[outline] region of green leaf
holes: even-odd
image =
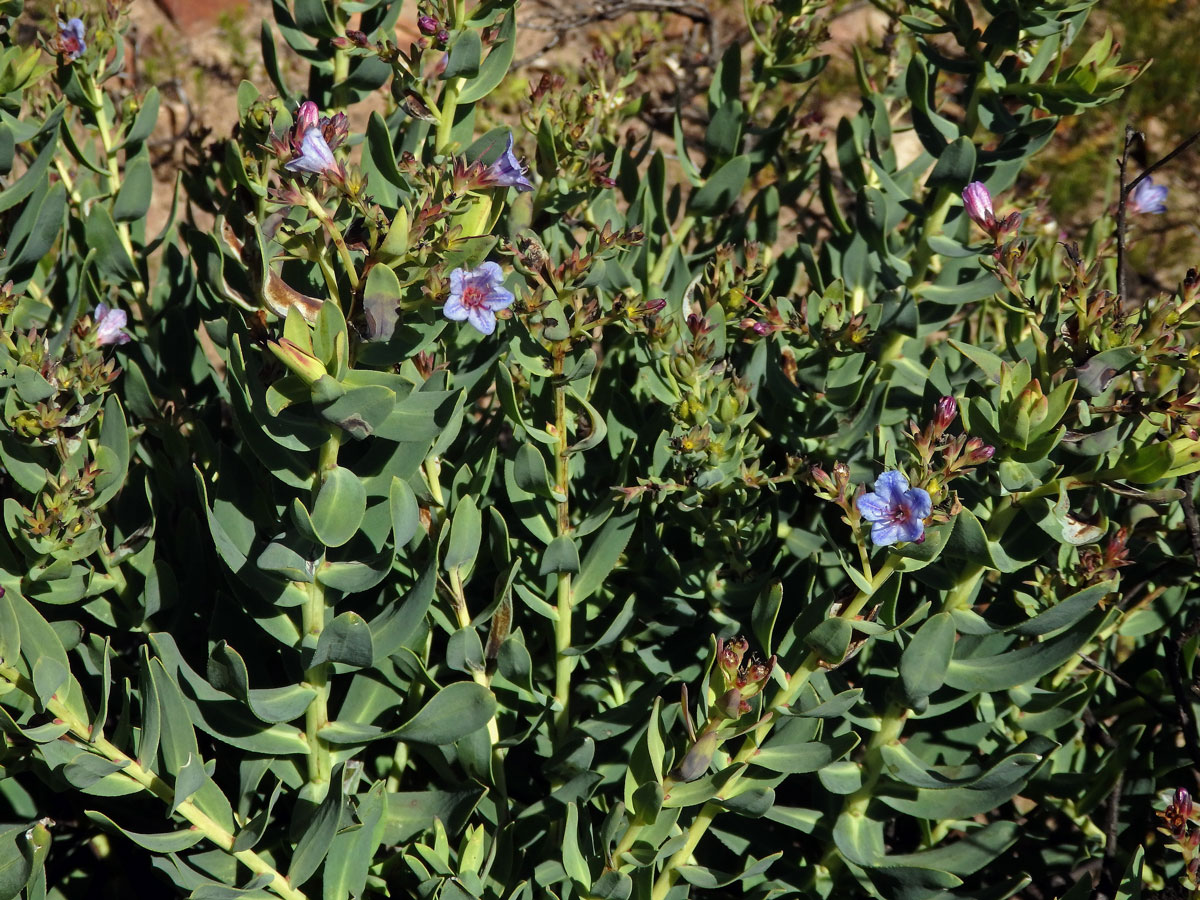
[[[345,612],[335,617],[321,632],[315,653],[309,665],[310,668],[326,662],[335,662],[358,668],[370,666],[374,659],[374,653],[371,629],[359,614],[352,612]]]
[[[152,852],[163,854],[180,852],[195,845],[205,837],[203,832],[195,828],[174,832],[154,834],[135,832],[123,828],[102,812],[91,810],[85,810],[85,816],[108,830],[121,834],[139,846]]]
[[[138,221],[145,217],[151,203],[153,191],[153,181],[149,159],[146,155],[138,155],[128,162],[123,173],[122,183],[114,202],[112,212],[115,221]]]
[[[468,28],[459,32],[451,42],[445,67],[440,76],[444,81],[459,78],[472,79],[479,75],[482,55],[482,42],[478,31],[472,28]]]
[[[322,900],[346,900],[362,896],[371,866],[384,833],[384,817],[392,794],[384,794],[385,782],[375,783],[367,794],[358,796],[355,814],[360,824],[359,828],[344,828],[334,837],[324,869],[322,881]]]
[[[16,900],[29,882],[37,873],[34,862],[34,829],[39,828],[45,831],[44,826],[17,825],[4,828],[0,833],[0,900]]]
[[[852,636],[852,629],[850,623],[840,618],[830,618],[821,622],[805,636],[804,641],[822,660],[831,663],[838,663],[846,656]]]
[[[402,646],[415,635],[428,610],[433,598],[436,586],[436,567],[432,565],[423,571],[415,584],[401,602],[391,602],[370,624],[376,662],[386,658],[399,651]]]
[[[98,204],[93,204],[85,222],[85,237],[87,245],[94,255],[96,265],[104,280],[121,284],[127,284],[141,280],[136,266],[125,249],[111,215],[105,206]]]
[[[926,180],[926,187],[931,188],[944,188],[958,193],[971,181],[974,174],[976,162],[976,148],[969,136],[963,135],[951,142],[939,156],[937,162]]]
[[[459,94],[459,104],[470,104],[482,99],[500,85],[507,74],[515,54],[516,44],[516,13],[510,9],[501,24],[486,58],[478,68],[478,74],[465,84]]]
[[[344,810],[343,791],[343,769],[338,765],[331,774],[328,791],[298,841],[287,870],[287,878],[292,885],[301,886],[314,874],[329,851],[341,823]]]
[[[857,735],[848,733],[825,740],[793,744],[782,735],[770,740],[747,760],[750,764],[783,774],[799,774],[817,771],[842,758],[860,742]]]
[[[311,518],[313,528],[318,538],[328,547],[338,547],[349,541],[361,526],[366,509],[366,491],[361,479],[349,470],[339,466],[326,472],[317,496]]]
[[[433,790],[418,792],[398,792],[388,794],[384,825],[384,842],[390,845],[408,842],[411,838],[433,827],[435,820],[443,822],[448,832],[455,834],[461,829],[475,807],[484,794],[484,788],[472,787],[458,791],[447,791]]]
[[[572,802],[567,804],[566,817],[561,846],[563,866],[569,876],[586,891],[591,889],[592,882],[591,875],[587,862],[580,850],[578,835],[578,810],[576,804]]]
[[[928,618],[913,637],[901,656],[899,667],[905,704],[911,708],[918,704],[941,687],[953,653],[956,635],[953,617],[947,612],[942,612]]]
[[[395,729],[388,731],[355,723],[333,722],[321,731],[322,738],[334,744],[365,744],[374,740],[396,738],[407,742],[440,745],[452,744],[486,725],[494,715],[496,702],[488,689],[472,682],[457,682],[442,689],[415,715],[407,722]]]
[[[728,210],[738,199],[750,173],[751,163],[749,155],[740,155],[728,161],[709,177],[701,188],[690,196],[688,205],[690,214],[694,216],[717,216]]]
[[[1100,610],[1086,617],[1058,638],[992,656],[972,657],[952,660],[946,671],[945,684],[958,690],[982,692],[1007,690],[1020,685],[1033,683],[1074,656],[1079,649],[1086,644],[1101,626],[1107,616],[1107,611]]]
[[[130,148],[145,141],[152,133],[156,124],[161,100],[157,87],[151,86],[141,99],[141,104],[122,143],[122,148]]]
[[[567,573],[578,573],[580,569],[578,550],[573,538],[568,535],[559,535],[548,545],[543,553],[539,574],[543,575]]]
[[[620,560],[631,538],[639,514],[637,509],[633,508],[613,515],[607,521],[594,538],[590,539],[578,571],[578,577],[573,580],[572,589],[576,604],[582,602],[603,586]]]
[[[481,517],[474,496],[468,495],[462,498],[455,508],[451,524],[450,535],[443,563],[445,570],[449,572],[455,569],[468,570],[474,565],[482,536],[482,526]]]

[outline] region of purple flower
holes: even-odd
[[[533,189],[533,185],[526,177],[524,168],[513,153],[514,140],[510,131],[506,146],[502,153],[487,169],[484,176],[485,186],[514,187],[520,192],[525,192]]]
[[[337,173],[337,164],[332,152],[320,129],[315,127],[311,127],[304,131],[301,140],[300,155],[285,164],[284,168],[294,172],[303,172],[320,175]]]
[[[127,324],[127,315],[123,310],[111,309],[104,303],[99,303],[93,313],[97,337],[97,343],[101,346],[126,343],[131,340],[131,336],[123,330]]]
[[[1169,189],[1163,185],[1156,185],[1152,177],[1145,177],[1130,194],[1127,201],[1127,209],[1134,213],[1162,214],[1167,211],[1166,201]]]
[[[84,24],[80,18],[70,18],[66,23],[59,21],[58,46],[62,53],[71,60],[78,59],[86,50],[85,31]]]
[[[983,229],[990,232],[997,225],[990,193],[983,183],[978,181],[968,184],[962,193],[963,202],[968,216]]]
[[[930,515],[932,507],[930,495],[921,488],[909,488],[909,483],[902,473],[893,470],[884,472],[875,482],[875,492],[862,495],[856,500],[856,507],[866,520],[872,524],[871,535],[872,542],[878,546],[885,546],[901,542],[921,542],[924,538],[924,519]]]
[[[290,152],[294,157],[283,166],[289,171],[322,175],[339,180],[345,180],[345,170],[332,153],[344,140],[348,132],[348,121],[345,115],[340,113],[333,117],[320,117],[316,104],[311,101],[304,101],[297,110],[295,124],[285,141],[273,140],[281,156]]]
[[[498,263],[487,261],[474,270],[454,269],[450,275],[450,295],[443,308],[444,316],[455,321],[469,321],[474,328],[484,335],[492,335],[496,324],[496,312],[506,308],[515,300],[514,295],[503,287],[503,278],[501,269]]]

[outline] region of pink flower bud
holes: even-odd
[[[935,412],[934,423],[939,432],[944,431],[954,420],[957,414],[957,404],[955,398],[950,396],[946,396],[939,399],[935,406]]]
[[[427,15],[420,16],[417,22],[418,28],[422,34],[429,36],[435,35],[440,30],[440,26],[437,20],[431,16]]]
[[[1190,818],[1193,810],[1193,803],[1188,791],[1182,788],[1175,790],[1174,799],[1174,804],[1184,818]]]
[[[995,228],[996,222],[990,193],[982,182],[972,182],[966,186],[962,193],[963,202],[968,216],[983,229],[990,232]]]
[[[983,463],[991,459],[995,452],[995,448],[990,445],[986,445],[980,438],[974,437],[966,443],[966,452],[968,461],[973,464]]]
[[[296,122],[296,132],[298,136],[302,136],[308,129],[314,127],[318,124],[319,114],[318,106],[312,101],[304,101],[299,107],[297,111]]]

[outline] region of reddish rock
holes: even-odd
[[[177,27],[186,32],[207,28],[215,24],[222,13],[247,8],[247,0],[155,0],[160,7]]]

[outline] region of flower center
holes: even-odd
[[[912,511],[906,506],[900,503],[890,511],[889,520],[889,524],[903,525],[908,524],[912,517]]]
[[[462,302],[464,306],[471,308],[482,308],[488,292],[483,288],[474,284],[470,284],[464,287],[462,294]]]

